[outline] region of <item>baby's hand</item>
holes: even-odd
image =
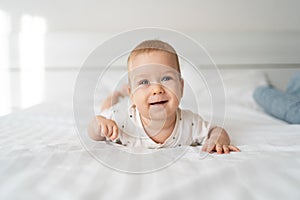
[[[230,139],[227,133],[224,129],[217,127],[212,130],[209,137],[203,147],[202,150],[203,151],[211,153],[216,152],[219,154],[224,154],[222,153],[228,154],[230,151],[239,152],[241,151],[236,147],[232,145],[230,145]]]
[[[110,119],[106,119],[105,117],[100,116],[96,116],[95,118],[97,126],[96,131],[96,135],[103,137],[110,138],[111,140],[115,140],[117,138],[118,134],[118,129],[117,125],[114,121]]]

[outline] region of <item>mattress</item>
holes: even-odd
[[[116,146],[108,142],[95,143],[96,147],[92,153],[86,148],[77,132],[72,106],[49,103],[45,103],[0,118],[0,199],[8,200],[13,199],[117,199],[191,199],[270,199],[274,200],[293,199],[300,199],[300,126],[288,124],[267,115],[261,110],[235,103],[227,105],[224,125],[232,137],[232,143],[240,148],[241,152],[224,155],[201,153],[201,146],[193,146],[159,150],[157,158],[161,155],[175,155],[179,152],[183,153],[177,159],[162,168],[143,173],[130,173],[111,168],[93,156],[98,153],[114,156],[111,150]],[[122,157],[123,161],[119,165],[132,165],[130,158]],[[203,116],[208,115],[210,111],[203,111]]]

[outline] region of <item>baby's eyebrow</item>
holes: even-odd
[[[163,74],[171,74],[169,73],[174,74],[180,74],[176,71],[172,70],[167,70],[169,71],[164,71]]]
[[[146,74],[140,74],[134,75],[136,74],[131,74],[131,77],[135,78],[146,77],[150,75],[148,74],[144,73]]]
[[[150,74],[138,74],[136,75],[132,74],[131,73],[130,78],[133,82],[139,81],[140,79],[144,79],[150,76],[148,75]]]
[[[172,70],[170,70],[163,72],[162,75],[166,75],[179,76],[177,77],[181,78],[181,74],[176,71]]]

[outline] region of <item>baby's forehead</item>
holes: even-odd
[[[136,53],[131,55],[128,64],[128,70],[130,71],[135,69],[141,66],[150,65],[156,65],[167,66],[176,70],[179,72],[180,72],[179,64],[177,59],[176,55],[169,52],[161,51],[153,51],[149,52],[142,52]]]
[[[157,63],[150,63],[148,64],[140,65],[132,67],[131,66],[128,70],[129,73],[133,73],[144,72],[154,73],[158,72],[163,73],[167,72],[180,73],[177,68],[176,66],[169,65],[165,65]]]
[[[133,80],[141,78],[150,78],[159,77],[167,75],[170,75],[176,77],[181,77],[180,72],[179,74],[178,70],[173,67],[159,64],[149,64],[145,65],[137,66],[136,67],[130,70],[129,71],[128,73],[129,79]]]
[[[151,73],[159,72],[163,73],[164,72],[168,72],[179,73],[179,72],[176,66],[160,64],[161,63],[150,63],[148,64],[140,65],[129,68],[129,73],[146,72],[153,72]]]

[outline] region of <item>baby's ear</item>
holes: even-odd
[[[130,86],[128,88],[128,94],[131,100],[131,102],[134,102],[133,95],[131,92],[132,92]]]
[[[182,77],[181,79],[181,97],[183,97],[184,85],[184,81]]]
[[[129,85],[127,88],[128,95],[131,95],[131,89]]]

